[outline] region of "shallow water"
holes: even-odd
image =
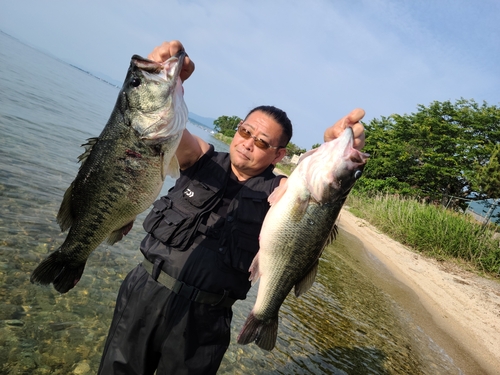
[[[83,150],[80,146],[87,138],[98,135],[106,122],[116,99],[118,89],[0,33],[0,133],[0,374],[92,374],[96,373],[113,310],[117,292],[123,278],[141,259],[138,245],[144,234],[141,224],[146,212],[139,216],[133,229],[125,239],[112,246],[101,245],[90,257],[81,281],[69,293],[61,295],[52,288],[33,285],[29,282],[30,274],[40,261],[59,246],[65,237],[56,223],[56,216],[63,195],[78,170],[77,157]],[[299,299],[289,295],[281,310],[277,347],[271,352],[266,352],[253,345],[242,346],[235,344],[235,338],[254,302],[257,288],[252,289],[247,300],[235,303],[232,343],[221,366],[221,374],[461,374],[453,362],[410,317],[406,311],[353,266],[349,254],[362,247],[355,237],[341,231],[333,246],[326,250],[321,260],[318,278],[311,290]],[[208,132],[189,124],[190,130],[215,145],[218,150],[227,150],[227,146],[212,138]],[[164,186],[163,193],[173,184],[169,179]]]

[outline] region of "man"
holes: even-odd
[[[128,274],[120,289],[112,322],[99,369],[100,374],[173,374],[216,374],[230,340],[231,307],[235,300],[245,298],[250,286],[248,269],[258,249],[258,237],[263,220],[269,207],[267,197],[286,178],[273,174],[272,169],[286,154],[285,148],[292,135],[292,125],[285,112],[271,106],[261,106],[252,110],[240,124],[231,144],[229,153],[215,152],[212,146],[185,130],[176,154],[182,174],[168,194],[158,200],[143,223],[147,234],[140,247],[146,259]],[[360,148],[364,145],[364,128],[359,122],[365,112],[358,108],[324,132],[325,142],[336,138],[346,126],[352,126],[355,136],[355,147]],[[172,41],[155,48],[148,58],[160,62],[164,61],[184,47],[179,41]],[[183,81],[194,72],[194,63],[186,56],[181,77]]]

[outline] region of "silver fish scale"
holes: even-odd
[[[268,290],[263,301],[261,310],[253,312],[257,318],[265,321],[278,315],[279,308],[297,281],[305,277],[319,258],[327,242],[343,203],[341,202],[320,205],[310,201],[304,214],[299,213],[297,209],[288,211],[290,216],[284,217],[282,223],[287,225],[276,226],[270,234],[276,233],[276,237],[281,243],[270,243],[268,247],[276,251],[270,251],[269,261],[273,262],[273,272],[268,275]]]

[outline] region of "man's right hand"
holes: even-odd
[[[156,62],[161,63],[167,60],[181,50],[185,50],[181,42],[176,40],[171,41],[167,41],[163,42],[160,46],[155,47],[152,52],[148,55],[148,59]],[[195,69],[195,65],[193,61],[186,55],[180,75],[181,80],[184,81],[192,74]]]

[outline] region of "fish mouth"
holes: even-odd
[[[347,127],[339,138],[338,150],[341,152],[344,158],[353,162],[355,167],[363,166],[366,162],[370,155],[362,152],[354,148],[354,133],[351,127]]]
[[[150,60],[137,55],[132,55],[130,72],[127,78],[129,82],[127,89],[133,92],[145,82],[143,91],[139,90],[136,95],[136,110],[141,113],[142,120],[133,125],[143,140],[155,144],[161,141],[162,143],[184,129],[188,116],[188,111],[183,99],[183,88],[180,76],[186,55],[186,51],[180,51],[173,56],[161,63]]]
[[[141,70],[145,73],[150,73],[149,77],[151,80],[152,75],[156,75],[160,79],[167,81],[173,80],[175,81],[179,76],[184,64],[184,59],[187,55],[185,51],[181,50],[164,62],[160,63],[142,57],[138,55],[133,55],[131,60],[137,68]]]
[[[344,153],[346,153],[352,149],[353,148],[354,140],[354,135],[353,131],[351,127],[347,127],[343,132],[339,138],[339,143],[338,145],[339,149],[344,150]]]
[[[185,58],[187,56],[186,52],[182,50],[178,52],[173,56],[161,64],[166,75],[166,80],[172,79],[178,79],[182,70]]]

